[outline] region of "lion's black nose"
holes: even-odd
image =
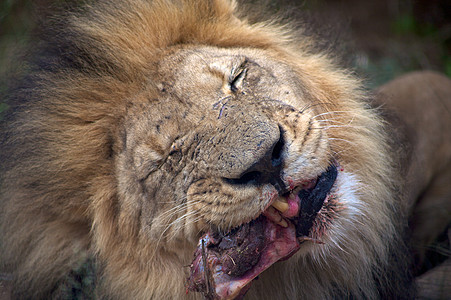
[[[240,174],[239,178],[226,178],[226,181],[231,184],[242,185],[249,185],[247,184],[260,185],[270,183],[276,188],[280,195],[287,191],[281,179],[281,171],[283,163],[283,153],[285,144],[282,131],[279,127],[280,134],[279,138],[276,142],[269,146],[266,153],[250,167]]]

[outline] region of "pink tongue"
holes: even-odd
[[[207,299],[233,299],[237,297],[243,296],[248,289],[252,280],[277,261],[286,259],[295,253],[300,248],[296,238],[294,226],[290,223],[288,228],[284,228],[275,224],[264,217],[260,217],[248,226],[262,226],[264,241],[260,243],[256,242],[257,245],[252,248],[253,253],[244,253],[248,248],[242,250],[244,259],[239,256],[241,250],[237,248],[238,253],[226,252],[221,253],[218,247],[219,242],[212,234],[208,233],[203,236],[200,241],[193,261],[191,265],[191,273],[187,282],[187,290],[193,291],[202,292]],[[258,262],[252,262],[249,269],[236,272],[229,266],[225,262],[225,256],[230,257],[232,264],[235,263],[231,256],[234,256],[237,264],[246,265],[246,261],[251,257],[259,257]],[[249,236],[244,237],[239,235],[236,239],[243,238],[251,240],[250,245],[252,247],[252,240],[256,239],[251,229]],[[226,237],[221,238],[230,242]]]

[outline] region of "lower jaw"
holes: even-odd
[[[336,179],[337,171],[335,165],[331,167],[319,177],[315,187],[309,191],[310,199],[302,199],[301,208],[294,217],[286,221],[282,216],[291,216],[292,212],[288,211],[278,214],[272,206],[267,209],[262,216],[251,222],[243,225],[226,235],[220,236],[214,233],[207,233],[200,240],[191,265],[191,272],[187,282],[187,290],[191,291],[202,292],[207,299],[234,299],[245,294],[249,288],[252,280],[273,264],[278,261],[287,259],[299,250],[301,243],[307,240],[316,242],[315,238],[309,237],[310,230],[315,223],[315,219]],[[247,235],[240,232],[247,225],[253,233]],[[253,238],[264,237],[264,241],[252,244]],[[253,229],[259,228],[260,232]],[[307,201],[308,205],[303,205]],[[243,240],[240,245],[239,240]]]
[[[227,245],[228,241],[228,237],[218,237],[210,233],[205,234],[200,240],[200,244],[195,253],[195,257],[191,266],[191,273],[187,283],[187,289],[191,291],[202,292],[207,299],[234,299],[239,296],[243,296],[248,290],[253,279],[254,279],[277,261],[287,259],[299,250],[300,244],[297,240],[294,225],[290,223],[288,227],[284,228],[270,221],[265,216],[261,216],[250,223],[252,234],[263,238],[261,242],[256,242],[247,240],[238,245]],[[248,259],[258,258],[256,262],[249,268],[241,268],[247,264]],[[239,235],[240,229],[236,235]]]

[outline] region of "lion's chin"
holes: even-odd
[[[242,297],[250,287],[250,282],[265,270],[278,261],[287,259],[298,251],[302,242],[309,239],[308,234],[334,183],[337,176],[337,168],[332,164],[326,172],[322,173],[312,184],[302,190],[294,189],[290,194],[275,200],[257,219],[236,228],[225,234],[214,232],[208,232],[201,237],[192,262],[190,275],[187,281],[187,289],[191,291],[202,292],[207,299],[234,299]]]

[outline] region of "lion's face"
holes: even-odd
[[[120,221],[135,229],[126,236],[138,234],[145,251],[162,254],[157,261],[164,264],[172,260],[178,267],[189,264],[200,235],[214,233],[224,234],[262,216],[276,224],[275,235],[283,237],[283,246],[271,253],[286,251],[279,257],[270,259],[276,261],[298,251],[289,261],[310,261],[301,268],[309,270],[318,262],[341,275],[355,259],[357,267],[370,268],[368,257],[380,249],[355,245],[378,245],[380,237],[390,233],[386,200],[390,189],[377,174],[387,172],[384,145],[378,138],[380,128],[377,117],[359,101],[358,89],[345,90],[330,77],[322,77],[321,71],[304,68],[300,60],[291,61],[289,54],[272,50],[194,46],[175,46],[161,53],[148,75],[149,80],[144,89],[130,101],[118,135],[115,160],[118,188]],[[269,266],[256,266],[253,273],[258,274]],[[348,263],[342,265],[336,255],[344,255]],[[177,259],[166,260],[167,253],[173,253]],[[370,222],[374,227],[361,227]],[[272,230],[265,227],[265,235]]]
[[[294,68],[268,51],[249,49],[220,49],[212,47],[179,47],[166,52],[156,68],[157,83],[137,97],[136,104],[129,107],[122,139],[122,151],[118,158],[119,185],[125,211],[133,215],[134,208],[141,209],[140,230],[163,245],[165,241],[185,239],[195,242],[201,232],[211,228],[225,231],[256,218],[280,197],[287,198],[309,185],[332,164],[336,163],[329,135],[330,117],[319,99],[307,92],[301,74],[295,72]],[[324,211],[330,221],[332,211]]]

